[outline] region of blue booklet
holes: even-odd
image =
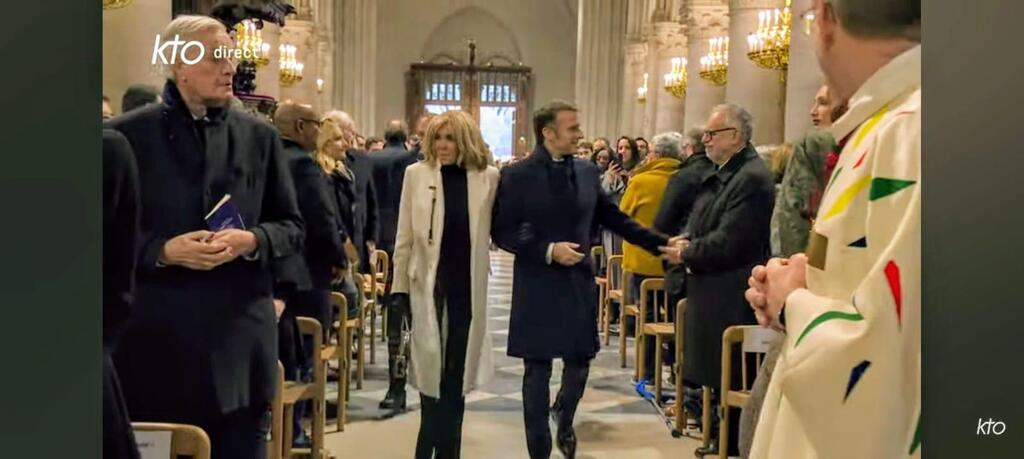
[[[231,195],[226,193],[217,204],[204,218],[210,231],[217,232],[227,229],[246,229],[241,216],[231,201]]]

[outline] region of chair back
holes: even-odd
[[[741,384],[740,391],[749,391],[760,369],[764,357],[775,340],[781,339],[782,335],[774,330],[755,325],[748,325],[744,326],[730,326],[723,334],[723,357],[722,366],[724,375],[731,373],[732,352],[734,344],[740,344],[741,353],[740,358]],[[755,365],[754,375],[749,374],[748,368],[752,361]],[[734,390],[738,389],[724,386],[723,390]],[[723,376],[723,383],[730,382]]]
[[[209,459],[211,454],[211,445],[207,433],[202,429],[193,425],[166,423],[133,422],[132,427],[139,439],[147,437],[146,433],[168,432],[170,436],[170,449],[168,459],[175,459],[180,455],[188,456],[197,459]],[[143,452],[143,459],[156,458],[145,454],[146,445],[140,442],[140,452]]]
[[[611,290],[623,290],[623,276],[622,269],[623,255],[614,255],[610,257],[609,256],[607,261],[608,265],[606,274],[608,281],[608,288]]]
[[[642,281],[640,287],[640,310],[643,317],[643,321],[646,322],[646,310],[654,310],[654,323],[668,321],[668,313],[667,309],[668,303],[668,298],[664,280],[663,278],[649,278]]]
[[[604,251],[603,247],[598,245],[591,248],[591,256],[595,274],[596,276],[600,277],[601,273],[601,267],[604,266],[605,261]]]

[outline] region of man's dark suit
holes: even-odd
[[[367,241],[377,242],[379,238],[379,222],[377,194],[373,177],[373,166],[367,152],[352,149],[346,152],[345,163],[354,176],[355,199],[352,213],[354,230],[352,236],[353,243],[359,251],[361,264],[360,272],[369,273],[369,252],[366,246]]]
[[[136,243],[139,224],[139,179],[134,155],[126,138],[115,130],[105,129],[103,135],[103,372],[103,457],[114,459],[133,459],[139,456],[118,377],[110,356],[122,327],[129,318],[132,301],[135,264],[134,247]]]
[[[530,457],[548,458],[551,450],[551,435],[547,424],[551,362],[552,358],[562,358],[565,364],[560,392],[556,402],[559,414],[559,433],[570,430],[577,405],[585,387],[590,361],[599,350],[596,322],[597,293],[594,281],[594,267],[589,257],[569,268],[546,260],[549,244],[564,241],[580,244],[576,251],[589,255],[592,226],[597,223],[651,252],[658,253],[658,247],[667,243],[667,238],[649,231],[627,217],[600,191],[600,173],[592,162],[574,160],[571,155],[560,161],[555,161],[543,145],[538,145],[530,157],[502,169],[494,209],[492,236],[499,247],[515,254],[512,305],[507,355],[523,358],[526,366],[523,387],[524,413]]]
[[[261,435],[266,411],[275,390],[277,347],[274,310],[271,299],[272,282],[271,261],[300,252],[302,246],[303,222],[296,203],[295,192],[277,132],[272,126],[247,114],[227,108],[210,108],[204,118],[195,121],[173,81],[165,85],[164,104],[147,106],[110,121],[111,126],[126,136],[135,151],[141,184],[142,220],[138,255],[136,301],[132,319],[115,356],[130,412],[134,420],[178,422],[199,425],[210,435],[215,457],[256,457],[266,447]],[[166,242],[177,235],[207,228],[204,217],[225,194],[229,194],[248,230],[254,232],[259,245],[254,260],[239,258],[208,271],[198,271],[176,266],[160,267],[157,262]]]
[[[653,224],[654,230],[673,236],[680,234],[686,228],[702,182],[707,175],[714,172],[714,165],[704,152],[694,154],[685,160],[680,169],[670,179],[664,193],[663,198]],[[673,306],[680,299],[685,298],[685,268],[681,265],[665,263],[665,286],[670,298],[670,302]]]
[[[393,255],[397,226],[397,220],[405,169],[410,165],[417,162],[417,153],[405,150],[403,142],[388,143],[383,150],[369,154],[373,167],[374,184],[377,195],[378,212],[380,221],[378,247]]]

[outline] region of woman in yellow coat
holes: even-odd
[[[679,157],[684,140],[683,136],[676,132],[668,132],[657,135],[652,139],[654,146],[649,160],[637,168],[627,187],[620,203],[620,209],[628,216],[647,228],[652,227],[670,177],[682,166]],[[623,269],[632,273],[629,303],[634,304],[638,302],[639,287],[643,280],[654,277],[664,277],[664,270],[660,258],[639,247],[623,241]],[[645,345],[645,374],[641,376],[644,380],[651,381],[656,367],[654,360],[654,341],[648,341]],[[654,310],[647,310],[646,320],[654,321]],[[620,333],[626,332],[624,327]]]

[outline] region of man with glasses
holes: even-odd
[[[747,110],[735,104],[725,104],[713,108],[706,124],[703,140],[708,158],[713,164],[714,171],[704,176],[699,185],[694,211],[688,222],[688,237],[675,246],[662,250],[672,263],[685,262],[688,305],[684,315],[684,374],[688,382],[713,389],[720,401],[721,394],[722,335],[729,326],[755,324],[755,318],[744,297],[750,269],[766,261],[770,253],[769,234],[770,218],[774,203],[774,181],[771,173],[752,145],[753,119]],[[731,410],[728,455],[738,455],[738,410]],[[698,454],[718,454],[717,441],[710,450],[698,450]],[[738,386],[741,372],[736,364],[734,374]]]
[[[330,300],[332,268],[346,269],[347,263],[343,243],[348,236],[343,235],[328,178],[312,158],[320,131],[319,114],[310,107],[285,101],[275,112],[274,122],[282,136],[283,152],[294,182],[299,209],[306,224],[304,251],[281,260],[275,266],[275,302],[278,308],[285,307],[283,312],[279,311],[279,356],[289,380],[304,381],[309,378],[312,364],[308,359],[312,338],[300,342],[296,317],[310,317],[319,321],[326,335],[332,321]],[[293,443],[298,447],[309,447],[310,441],[300,422],[306,403],[295,406]]]
[[[921,457],[920,416],[921,408],[920,161],[921,93],[920,0],[832,1],[814,0],[812,29],[816,54],[830,89],[849,105],[847,113],[830,128],[841,153],[822,196],[806,250],[787,259],[776,258],[752,271],[747,297],[761,324],[784,331],[787,337],[770,383],[750,457]]]

